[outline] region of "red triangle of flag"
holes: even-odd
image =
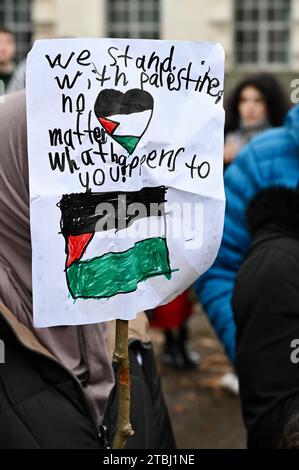
[[[68,251],[67,264],[67,268],[75,261],[81,258],[81,257],[84,253],[84,251],[86,247],[91,239],[93,237],[94,233],[84,233],[86,234],[78,235],[69,235],[68,238]]]
[[[109,134],[112,134],[114,131],[119,125],[120,124],[114,121],[103,118],[98,118],[101,124]]]

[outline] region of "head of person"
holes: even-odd
[[[279,81],[272,74],[266,73],[250,76],[241,81],[232,92],[227,101],[226,124],[226,132],[235,130],[242,125],[246,127],[257,127],[266,122],[271,126],[275,127],[283,124],[284,117],[289,107],[289,103],[286,94]]]
[[[291,188],[280,186],[272,186],[261,190],[250,202],[247,209],[247,225],[252,236],[267,227],[280,231],[280,233],[298,237],[299,231],[299,186]]]
[[[15,55],[16,51],[16,47],[15,40],[13,33],[8,29],[4,27],[0,27],[0,67],[10,66],[9,65],[13,62]]]

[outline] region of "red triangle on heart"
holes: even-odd
[[[112,134],[119,125],[120,124],[114,121],[103,118],[98,118],[100,123],[109,134]]]
[[[84,253],[85,250],[88,244],[92,238],[94,234],[95,233],[85,233],[81,235],[69,235],[68,238],[68,251],[67,264],[67,268],[74,262],[80,259]]]

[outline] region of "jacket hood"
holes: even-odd
[[[253,234],[265,227],[274,227],[284,232],[289,233],[299,234],[299,188],[271,187],[263,190],[256,195],[251,201],[247,210],[247,221],[249,230]],[[299,126],[298,128],[298,135],[299,133]]]
[[[297,104],[297,105],[291,108],[288,112],[285,119],[285,127],[289,130],[296,142],[299,147],[299,104]]]

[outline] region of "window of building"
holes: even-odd
[[[16,60],[19,61],[25,57],[31,46],[32,27],[31,18],[31,0],[0,0],[0,24],[11,30],[15,35],[17,46],[17,55]]]
[[[291,0],[235,0],[235,60],[237,64],[257,64],[262,66],[266,64],[281,65],[289,63],[290,19]]]
[[[109,37],[130,38],[134,38],[159,39],[159,19],[160,15],[159,8],[159,0],[107,0],[108,20],[108,29],[107,33]]]

